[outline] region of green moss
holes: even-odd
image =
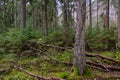
[[[81,78],[81,76],[79,76],[79,70],[77,66],[73,66],[73,74],[72,72],[68,79],[69,80],[80,80]]]
[[[89,68],[88,67],[87,65],[85,68],[84,74],[85,76],[90,78],[94,77]]]
[[[70,80],[82,80],[82,76],[71,76],[67,79]]]
[[[79,70],[77,66],[75,66],[74,65],[73,70],[72,76],[78,76],[79,74]]]
[[[69,77],[69,73],[67,72],[60,72],[62,73],[58,73],[57,76],[61,78],[66,79]]]

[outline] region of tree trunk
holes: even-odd
[[[67,23],[68,22],[67,18],[68,20],[67,15],[67,0],[64,0],[64,4],[63,8],[64,14],[63,12],[64,23],[63,21],[64,26],[63,24],[64,28],[64,40],[66,44],[67,41],[67,32],[68,34],[67,26],[68,28]]]
[[[99,19],[98,16],[99,18],[99,11],[98,0],[97,1],[97,31],[99,31],[99,27],[98,23]]]
[[[41,19],[41,15],[42,11],[41,7],[38,7],[38,15],[39,19],[38,17],[38,23],[37,28],[38,26],[38,30],[40,33],[41,21],[42,23]]]
[[[35,27],[34,24],[35,26],[34,17],[35,17],[34,13],[35,9],[34,11],[34,6],[32,4],[32,29],[36,28]]]
[[[107,0],[107,14],[106,12],[107,16],[107,27],[109,30],[109,0]]]
[[[104,27],[105,29],[109,29],[109,0],[106,0],[106,11],[104,13],[104,21],[103,19],[104,23]]]
[[[92,10],[91,0],[89,0],[89,17],[90,25],[89,23],[90,27],[90,31],[92,28],[92,13],[91,8]]]
[[[118,0],[118,28],[117,26],[118,32],[118,48],[120,48],[120,0]]]
[[[45,35],[48,36],[48,23],[47,19],[48,21],[47,12],[47,0],[44,0],[45,6],[44,4],[45,10]]]
[[[21,0],[21,27],[24,28],[26,27],[26,0]]]
[[[55,12],[54,21],[54,29],[56,29],[58,25],[57,15],[58,15],[57,7],[57,3],[56,0],[54,2],[54,14]]]
[[[78,0],[79,2],[77,10],[77,19],[76,30],[75,39],[74,54],[74,66],[75,66],[79,69],[79,73],[80,75],[83,74],[83,73],[85,69],[86,62],[85,57],[85,39],[84,41],[85,37],[85,20],[86,16],[85,18],[86,12],[86,0]]]
[[[18,1],[14,0],[14,23],[15,29],[17,26],[17,2]]]

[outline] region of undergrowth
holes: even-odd
[[[31,28],[27,28],[26,30],[20,30],[22,29],[17,30],[13,28],[9,29],[7,31],[0,34],[0,73],[0,79],[7,80],[14,80],[29,79],[36,80],[35,78],[31,77],[28,75],[13,68],[11,68],[11,65],[14,65],[9,62],[15,62],[17,61],[17,64],[21,65],[26,69],[31,72],[42,75],[43,76],[55,76],[69,80],[78,80],[84,78],[82,77],[84,76],[79,76],[77,75],[73,77],[71,69],[73,68],[71,66],[67,66],[63,64],[57,64],[51,60],[47,56],[43,55],[31,56],[27,56],[25,57],[24,55],[19,58],[19,60],[17,60],[17,56],[16,54],[20,54],[21,52],[22,47],[23,43],[29,40],[33,40],[41,43],[54,45],[68,47],[73,47],[74,45],[74,38],[75,32],[71,30],[68,37],[68,41],[69,42],[65,43],[64,38],[63,29],[58,30],[50,32],[48,36],[42,36],[42,34],[36,30],[33,31]],[[88,29],[87,28],[85,37],[86,43],[86,50],[89,51],[107,51],[105,52],[101,52],[100,54],[105,56],[114,58],[120,60],[120,52],[115,51],[116,49],[117,35],[114,29],[106,30],[102,30],[96,31],[98,30],[94,29],[91,31]],[[62,50],[60,51],[52,49],[45,49],[46,53],[52,57],[50,58],[56,59],[60,61],[72,62],[73,58],[73,52],[71,49],[63,51]],[[84,77],[90,77],[94,78],[95,77],[91,72],[91,68],[90,70],[87,66],[86,68],[86,72],[84,73],[85,75]],[[33,52],[29,54],[36,54]],[[93,59],[93,60],[98,61],[97,59]],[[6,70],[5,72],[2,72],[3,71],[1,70]],[[30,55],[26,53],[24,53],[27,55]],[[100,74],[102,74],[101,71]],[[111,52],[108,52],[109,51]]]

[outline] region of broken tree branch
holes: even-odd
[[[33,77],[35,77],[39,80],[64,80],[62,79],[51,77],[43,77],[39,75],[32,73],[26,70],[21,67],[14,66],[14,68],[18,69],[29,75]]]
[[[107,60],[115,63],[120,64],[120,61],[112,59],[113,58],[109,58],[98,54],[90,54],[86,53],[86,56],[89,57],[98,57],[102,59],[106,59]]]
[[[120,67],[111,65],[105,65],[98,63],[87,61],[85,62],[89,65],[90,65],[101,68],[107,71],[113,70],[116,71],[120,71]],[[47,57],[54,61],[58,63],[63,63],[63,64],[71,66],[72,64],[73,63],[63,62],[65,61],[60,61],[56,59],[55,59],[48,55],[48,53],[42,51],[34,48],[32,46],[28,45],[30,48],[31,49],[44,54],[47,56],[49,56]],[[115,60],[111,58],[106,57],[98,54],[90,54],[86,53],[84,54],[88,57],[99,57],[99,58],[107,60],[115,63],[120,64],[120,61]],[[58,47],[60,46],[58,46],[54,48],[57,48],[62,49]],[[48,45],[51,47],[54,47],[52,46]],[[73,49],[72,47],[71,49]],[[64,49],[65,49],[65,48],[64,47]]]

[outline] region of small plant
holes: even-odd
[[[65,79],[67,79],[69,77],[69,73],[67,72],[62,72],[57,74],[58,76],[59,77]]]
[[[92,76],[93,78],[93,76],[89,68],[88,69],[88,65],[87,67],[86,65],[84,75],[91,78]]]

